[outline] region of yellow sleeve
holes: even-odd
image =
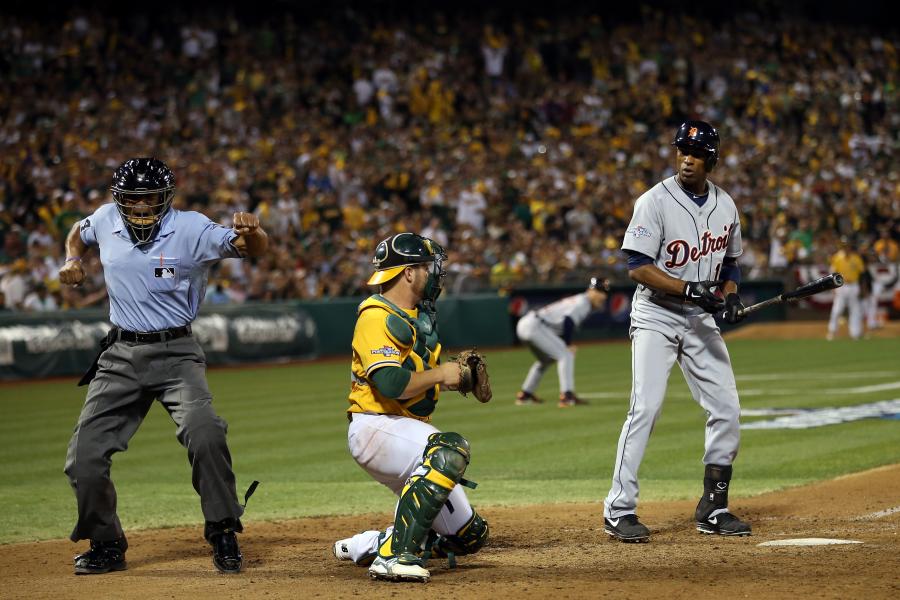
[[[375,370],[385,366],[402,366],[402,361],[409,349],[402,346],[389,335],[386,325],[386,312],[377,308],[372,308],[362,312],[356,324],[352,345],[355,352],[359,358],[360,364],[366,378]]]

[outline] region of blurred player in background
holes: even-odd
[[[839,319],[846,309],[849,313],[848,326],[851,339],[859,339],[862,334],[862,304],[860,298],[860,278],[865,269],[864,261],[856,251],[851,248],[847,236],[842,236],[839,241],[838,250],[831,258],[830,263],[831,271],[841,273],[844,279],[845,284],[835,290],[831,313],[828,327],[827,340],[833,340],[837,330]]]
[[[517,406],[543,403],[534,393],[548,367],[556,362],[559,379],[559,408],[587,404],[575,394],[574,370],[575,366],[575,349],[571,344],[574,332],[592,312],[600,310],[605,304],[609,287],[608,281],[594,277],[585,292],[564,298],[539,309],[530,311],[519,320],[516,329],[517,337],[528,346],[537,359],[531,366],[516,399]]]

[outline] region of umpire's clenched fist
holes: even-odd
[[[251,213],[241,212],[236,212],[233,217],[233,230],[240,235],[252,235],[259,229],[259,221],[257,217]]]
[[[68,285],[78,285],[83,282],[85,275],[81,262],[81,260],[68,260],[59,270],[59,279],[60,283]]]

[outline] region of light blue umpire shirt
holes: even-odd
[[[164,216],[153,241],[138,246],[134,243],[114,203],[101,205],[92,215],[80,221],[80,237],[86,245],[99,247],[110,303],[110,322],[119,328],[130,331],[157,331],[190,324],[196,317],[207,287],[209,266],[221,259],[242,256],[232,243],[239,236],[234,230],[215,223],[198,212],[169,209]]]

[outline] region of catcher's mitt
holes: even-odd
[[[470,391],[482,404],[490,401],[492,397],[492,392],[484,356],[480,354],[474,349],[462,352],[454,359],[460,369],[460,380],[457,390],[465,396]]]

